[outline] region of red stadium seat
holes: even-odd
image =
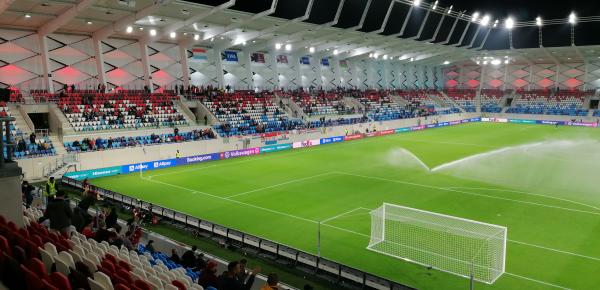
[[[45,266],[42,261],[37,258],[32,258],[29,262],[29,267],[27,267],[41,279],[48,279],[48,276],[46,271]]]
[[[43,285],[44,285],[43,289],[46,290],[63,290],[56,287],[46,280],[42,280]]]
[[[136,280],[134,284],[135,284],[135,286],[142,290],[152,290],[152,288],[149,284],[144,281],[140,280]]]
[[[114,288],[114,290],[131,290],[131,289],[123,284],[119,283],[121,284],[117,284]]]
[[[27,268],[23,265],[21,265],[21,271],[23,272],[25,279],[27,290],[42,290],[44,287],[41,279],[33,272]]]
[[[10,248],[8,241],[4,236],[0,236],[0,252],[2,252],[6,253],[11,256],[12,256],[12,251]]]
[[[68,278],[63,274],[58,272],[55,272],[50,275],[50,279],[53,285],[59,289],[62,290],[72,290],[71,285]]]
[[[173,280],[172,283],[172,285],[176,286],[179,290],[187,290],[187,287],[182,282],[177,280]]]

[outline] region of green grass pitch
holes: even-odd
[[[368,212],[385,202],[508,227],[506,272],[492,285],[477,283],[475,289],[600,289],[600,169],[600,129],[530,125],[475,123],[450,127],[372,138],[243,158],[145,172],[142,179],[139,173],[94,179],[93,184],[242,231],[269,239],[315,254],[317,250],[317,225],[319,221],[326,221],[321,228],[321,255],[344,264],[421,289],[468,289],[469,280],[366,250],[370,234],[370,218]],[[426,167],[433,168],[444,165],[431,173]],[[415,155],[422,163],[408,155]]]

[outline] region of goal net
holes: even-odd
[[[380,207],[371,211],[371,237],[367,249],[383,254],[402,259],[453,274],[490,284],[500,277],[505,271],[507,228],[500,226],[396,205],[385,203]]]

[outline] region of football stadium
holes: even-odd
[[[548,4],[484,1],[335,0],[0,0],[0,193],[0,289],[182,290],[373,289],[597,289],[600,282],[600,185],[600,49],[598,5],[587,1]]]

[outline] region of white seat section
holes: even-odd
[[[134,266],[132,270],[132,273],[136,274],[141,277],[145,279],[142,280],[147,280],[144,278],[147,278],[146,273],[143,269],[139,268]]]
[[[171,284],[166,284],[168,285],[165,285],[164,289],[167,290],[180,290],[177,287]]]
[[[98,271],[93,274],[94,280],[103,285],[106,289],[110,290],[114,290],[112,283],[110,279],[107,275],[103,273]]]
[[[73,258],[68,252],[64,251],[59,253],[58,257],[70,267],[75,268],[75,263]]]
[[[97,271],[97,265],[93,260],[89,258],[89,256],[87,257],[83,257],[83,263],[93,272]]]
[[[81,255],[77,254],[79,253],[72,251],[74,250],[69,250],[69,254],[70,253],[72,257],[74,262],[81,262],[83,261],[81,257]]]
[[[161,280],[156,276],[152,276],[148,277],[148,282],[152,283],[153,285],[158,287],[160,287],[156,289],[163,289],[163,284]]]
[[[60,257],[56,257],[55,261],[56,267],[56,271],[63,274],[68,277],[70,273],[68,262],[64,261],[62,257],[58,256]]]
[[[88,277],[88,281],[91,290],[111,290],[107,288],[102,284],[96,281],[91,278]]]
[[[48,243],[44,244],[44,249],[53,257],[59,256],[56,248],[52,243],[46,242]]]
[[[39,251],[41,255],[42,260],[45,266],[47,272],[50,273],[52,268],[52,266],[55,262],[55,261],[51,254],[47,251],[41,248],[38,248]]]

